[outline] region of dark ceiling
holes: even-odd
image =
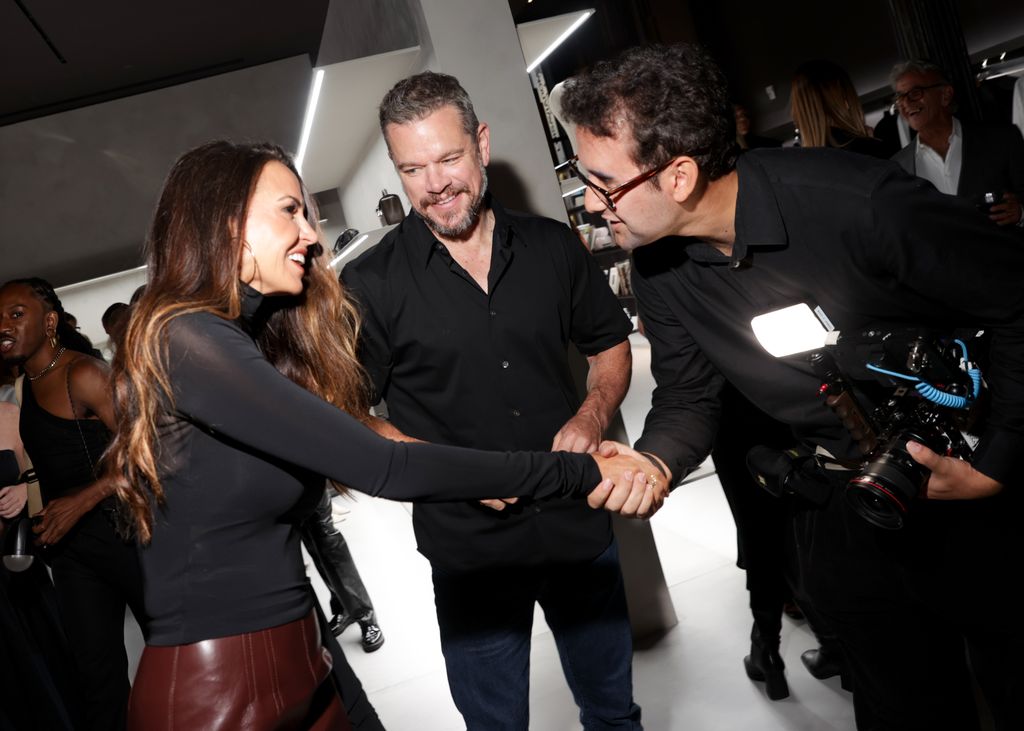
[[[295,0],[285,3],[262,0],[176,0],[172,2],[141,2],[137,0],[104,0],[100,2],[67,2],[60,0],[0,0],[0,106],[0,126],[302,54],[315,59],[329,0]]]
[[[0,279],[31,274],[47,276],[58,286],[126,269],[141,264],[140,244],[164,174],[180,152],[213,136],[296,141],[308,87],[309,70],[319,55],[334,53],[323,33],[330,0],[177,0],[173,2],[32,0],[0,0],[0,233]],[[634,43],[698,38],[713,47],[730,73],[738,97],[751,104],[765,127],[788,120],[788,85],[793,66],[806,53],[834,55],[856,77],[891,62],[890,27],[883,0],[870,0],[858,9],[858,22],[851,24],[848,14],[807,0],[757,5],[770,22],[752,22],[748,5],[740,0],[686,2],[681,0],[507,0],[517,24],[593,6],[598,12],[545,67],[550,83]],[[1024,46],[1024,7],[1019,0],[957,0],[970,49]],[[388,31],[387,17],[415,0],[333,0],[335,13],[351,32],[375,39]],[[769,104],[763,94],[768,84],[782,92]],[[361,9],[368,23],[348,22]],[[362,46],[349,40],[345,45],[356,53]]]

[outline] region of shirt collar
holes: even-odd
[[[411,246],[422,253],[424,263],[424,267],[428,266],[433,254],[445,248],[419,215],[413,210],[408,214],[399,226],[401,235],[411,241]],[[526,245],[523,237],[518,234],[514,220],[503,207],[488,191],[483,201],[482,210],[490,209],[495,217],[494,232],[494,237],[504,248],[510,248],[514,239]]]
[[[698,262],[713,264],[727,264],[735,268],[739,267],[747,257],[751,248],[784,246],[788,244],[788,236],[770,180],[765,170],[755,161],[756,153],[745,153],[737,160],[738,188],[734,226],[735,236],[731,255],[727,256],[712,245],[699,239],[692,239],[686,248],[689,258]]]
[[[962,140],[962,127],[960,122],[957,117],[952,117],[952,130],[948,140],[951,148],[955,141]],[[920,153],[923,149],[932,150],[932,148],[921,141],[920,135],[917,135],[915,139],[915,152]]]

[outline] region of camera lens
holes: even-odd
[[[930,473],[927,469],[912,459],[906,449],[906,442],[911,439],[927,444],[926,440],[917,434],[904,430],[889,440],[861,474],[850,480],[845,495],[850,506],[864,519],[881,528],[894,530],[902,528],[911,502],[920,492]]]
[[[903,528],[906,506],[900,503],[886,488],[871,481],[867,477],[860,475],[849,482],[845,495],[848,502],[859,515],[869,522],[881,528],[892,530]]]

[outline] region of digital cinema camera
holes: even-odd
[[[901,529],[915,498],[921,494],[931,472],[911,458],[905,444],[912,439],[940,454],[970,460],[977,442],[978,419],[987,396],[980,368],[971,359],[971,353],[984,351],[984,332],[973,331],[946,336],[925,329],[882,326],[849,333],[830,333],[826,345],[809,355],[812,367],[821,380],[820,395],[842,421],[864,456],[861,462],[845,465],[857,473],[848,481],[844,499],[862,518],[883,529]],[[757,447],[748,454],[748,466],[757,481],[774,495],[795,494],[821,505],[827,498],[831,483],[823,473],[821,458]],[[836,460],[829,465],[833,468],[842,461]]]

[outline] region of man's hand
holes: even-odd
[[[8,486],[0,489],[0,517],[9,519],[17,516],[22,510],[27,500],[27,485],[23,483],[16,485]]]
[[[491,508],[497,511],[503,511],[508,505],[512,505],[518,501],[518,497],[510,497],[512,498],[496,499],[490,499],[480,500],[479,503],[484,506]]]
[[[598,451],[602,456],[609,457],[622,454],[634,457],[638,460],[646,460],[645,464],[656,469],[659,478],[666,477],[666,488],[667,490],[672,482],[671,473],[666,464],[658,456],[648,453],[640,453],[628,445],[623,443],[611,440],[605,440],[599,446]]]
[[[999,225],[1017,225],[1021,220],[1021,216],[1022,210],[1020,202],[1016,194],[1009,192],[1003,194],[1001,202],[994,204],[990,207],[989,218]]]
[[[966,461],[940,455],[925,446],[913,441],[908,441],[907,448],[910,455],[915,461],[932,471],[927,483],[927,498],[939,500],[970,499],[989,497],[996,494],[1003,489],[1002,484],[990,478],[977,470]]]
[[[551,451],[564,451],[578,453],[591,453],[596,451],[601,440],[603,429],[598,417],[591,412],[581,411],[567,421],[555,436],[552,443]]]
[[[615,442],[604,442],[595,458],[605,479],[588,497],[588,504],[595,509],[602,508],[611,512],[616,512],[624,517],[647,519],[659,510],[668,494],[669,481],[662,476],[646,458],[625,445]]]
[[[52,500],[35,516],[39,519],[33,529],[37,536],[36,543],[42,546],[53,545],[62,539],[67,533],[94,505],[82,491]]]

